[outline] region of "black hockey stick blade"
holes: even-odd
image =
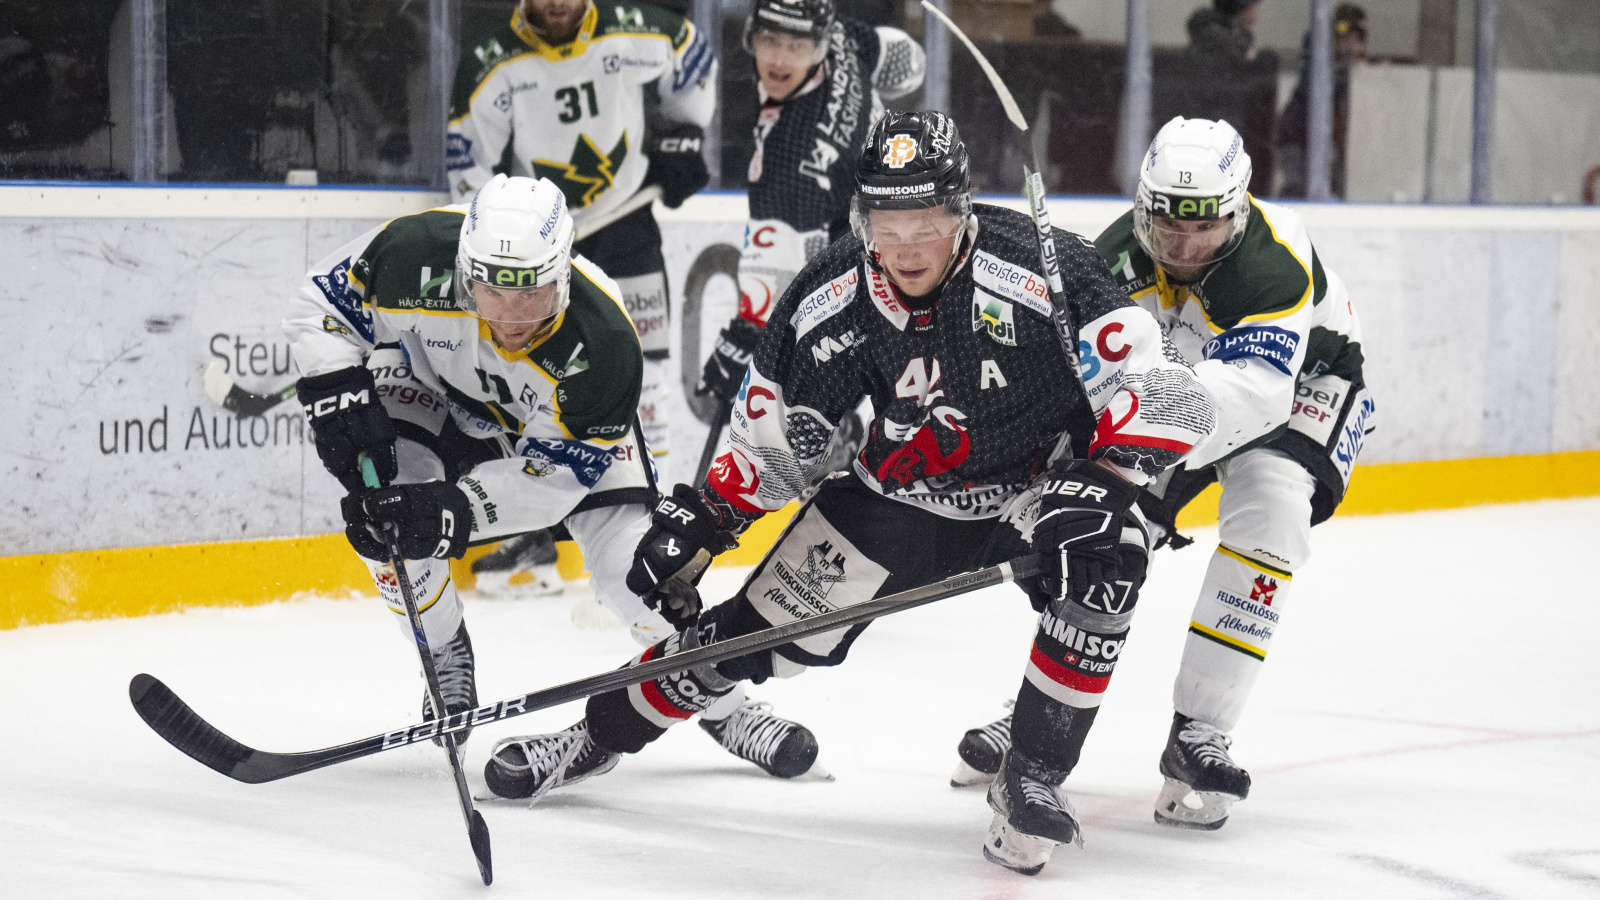
[[[276,780],[382,752],[484,724],[529,713],[693,668],[788,644],[808,636],[854,625],[965,593],[1031,576],[1037,572],[1036,558],[1027,556],[902,592],[643,663],[609,671],[456,714],[320,750],[285,753],[255,750],[234,740],[207,723],[163,683],[149,674],[136,675],[130,684],[130,697],[140,716],[160,736],[188,756],[232,779],[253,784]]]
[[[208,397],[227,410],[243,417],[260,416],[296,394],[296,388],[293,382],[270,394],[256,394],[239,387],[226,373],[220,361],[213,361],[206,371],[204,377],[204,388]]]
[[[489,830],[481,813],[474,808],[469,825],[469,839],[479,870],[482,881],[485,886],[492,884],[493,877]]]

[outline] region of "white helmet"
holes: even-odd
[[[1186,119],[1176,116],[1158,131],[1142,164],[1134,211],[1134,231],[1138,242],[1157,263],[1167,266],[1193,267],[1209,264],[1225,257],[1241,244],[1250,214],[1248,187],[1252,170],[1239,133],[1225,120]],[[1186,223],[1219,222],[1224,233],[1215,236],[1216,240],[1194,240],[1194,227],[1157,223],[1156,218]]]
[[[570,253],[575,231],[562,191],[548,180],[497,174],[476,193],[467,212],[459,236],[455,276],[457,304],[482,319],[511,324],[524,324],[551,320],[565,309],[569,300],[570,276]]]

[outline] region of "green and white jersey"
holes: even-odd
[[[470,196],[495,173],[548,178],[563,190],[577,228],[614,210],[642,186],[649,163],[644,153],[646,91],[651,88],[660,99],[659,116],[667,122],[708,126],[715,110],[715,61],[712,48],[688,20],[649,4],[591,4],[573,42],[553,47],[541,39],[523,18],[520,3],[507,23],[472,41],[461,57],[452,94],[446,161],[453,199],[459,202]]]
[[[1164,332],[1213,396],[1219,424],[1212,438],[1190,456],[1185,465],[1195,470],[1269,441],[1285,431],[1295,410],[1297,380],[1327,375],[1358,382],[1362,365],[1359,323],[1344,284],[1317,256],[1299,215],[1287,208],[1250,198],[1251,217],[1241,245],[1193,284],[1170,283],[1134,236],[1132,209],[1101,233],[1095,245],[1130,298],[1155,316]]]
[[[639,398],[643,363],[638,337],[624,309],[615,282],[581,256],[573,259],[570,303],[549,332],[521,351],[509,352],[495,344],[485,323],[455,304],[453,271],[464,208],[454,207],[398,218],[350,242],[312,268],[294,297],[284,326],[303,374],[314,375],[365,363],[375,348],[399,346],[416,382],[441,398],[449,415],[467,436],[482,439],[504,438],[516,456],[479,465],[473,477],[484,484],[534,477],[557,521],[593,488],[612,462],[614,448],[630,432]]]

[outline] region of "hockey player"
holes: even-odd
[[[750,216],[739,267],[740,303],[738,314],[719,336],[697,389],[731,403],[772,307],[805,263],[849,230],[848,212],[856,188],[854,168],[867,132],[883,113],[882,101],[908,95],[922,83],[925,60],[921,47],[904,32],[890,27],[873,28],[847,18],[836,18],[833,0],[757,0],[746,22],[743,41],[756,69],[761,107],[754,136],[755,148],[748,171]]]
[[[1095,244],[1129,297],[1153,315],[1216,401],[1218,425],[1215,435],[1140,497],[1161,541],[1180,547],[1191,542],[1175,532],[1175,514],[1213,480],[1221,482],[1220,537],[1196,602],[1174,695],[1175,716],[1158,768],[1165,779],[1154,813],[1158,823],[1211,830],[1223,826],[1232,803],[1249,795],[1250,777],[1229,755],[1230,739],[1278,626],[1294,574],[1310,556],[1309,529],[1329,517],[1341,500],[1376,407],[1363,383],[1359,324],[1343,283],[1315,251],[1298,214],[1247,194],[1252,168],[1239,135],[1227,122],[1179,118],[1161,128],[1144,159],[1135,207],[1102,233]],[[955,784],[992,780],[1011,737],[1010,716],[964,735]]]
[[[454,200],[464,201],[496,172],[546,178],[561,188],[579,231],[606,220],[646,184],[660,185],[665,205],[675,208],[709,182],[702,151],[704,132],[714,113],[716,64],[710,43],[683,17],[646,3],[596,4],[586,0],[520,0],[505,24],[471,42],[457,69],[448,128],[447,167]],[[659,228],[649,207],[636,210],[577,242],[573,248],[616,280],[643,347],[645,366],[640,412],[644,441],[657,456],[667,452],[668,290]],[[656,120],[647,128],[647,104]]]
[[[1017,701],[1017,740],[988,799],[996,814],[983,850],[992,861],[1024,871],[1038,872],[1056,844],[1077,839],[1079,828],[1059,786],[1073,768],[1128,631],[1148,551],[1135,488],[1182,458],[1214,426],[1208,399],[1185,364],[1174,361],[1152,317],[1129,301],[1086,240],[1056,231],[1067,301],[1084,340],[1082,379],[1067,360],[1052,318],[1031,221],[1020,213],[972,204],[966,152],[951,120],[937,112],[886,115],[873,130],[857,168],[860,188],[851,212],[853,231],[806,267],[776,307],[739,392],[728,445],[704,490],[680,484],[658,505],[629,575],[629,586],[686,629],[644,652],[643,660],[823,613],[1030,552],[1037,551],[1045,572],[1026,586],[1043,614]],[[521,740],[540,786],[568,783],[612,765],[620,753],[635,752],[745,678],[757,681],[841,663],[864,624],[589,699],[586,719],[563,732]],[[702,614],[692,585],[708,558],[731,546],[746,526],[804,490],[836,422],[869,395],[876,415],[852,473],[826,479],[736,596]],[[492,758],[486,774],[492,787],[500,761]]]
[[[394,523],[440,680],[447,714],[477,707],[474,655],[448,560],[461,556],[468,545],[542,528],[560,528],[582,548],[599,601],[626,623],[643,646],[656,643],[673,630],[624,585],[634,548],[648,528],[655,492],[652,469],[635,428],[641,365],[639,340],[621,304],[616,284],[589,260],[571,254],[573,226],[562,191],[550,181],[500,175],[478,190],[470,207],[434,210],[394,220],[346,246],[314,268],[294,298],[285,326],[303,375],[297,385],[323,464],[350,491],[341,504],[349,537],[409,640],[410,628],[381,536],[381,523]],[[708,713],[725,729],[748,722],[810,736],[803,727],[777,718],[734,694]],[[357,462],[369,454],[385,488],[364,488]],[[424,718],[434,718],[431,700],[424,698]]]

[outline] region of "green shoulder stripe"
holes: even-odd
[[[463,213],[445,210],[432,210],[393,220],[369,246],[356,265],[366,276],[367,300],[379,309],[397,311],[458,311],[452,289],[456,251]]]
[[[449,116],[452,121],[468,114],[472,96],[487,77],[499,64],[527,51],[527,46],[511,27],[509,18],[470,41],[460,58],[452,89]]]
[[[1313,281],[1308,261],[1301,261],[1287,245],[1279,241],[1270,223],[1259,207],[1252,202],[1252,213],[1241,245],[1222,261],[1193,291],[1201,299],[1210,320],[1216,327],[1227,330],[1246,318],[1290,311],[1305,300]]]
[[[1133,230],[1133,213],[1131,208],[1105,229],[1095,240],[1095,247],[1112,272],[1115,282],[1131,295],[1155,283],[1155,265],[1137,240]]]
[[[1364,356],[1360,343],[1352,340],[1346,335],[1320,326],[1313,326],[1308,336],[1307,351],[1301,371],[1308,376],[1330,374],[1352,381],[1361,375],[1364,363]]]
[[[559,331],[532,351],[531,361],[558,383],[557,398],[560,424],[576,439],[615,441],[624,436],[633,423],[641,391],[642,355],[636,331],[617,298],[612,297],[575,265],[571,276],[571,298]]]
[[[657,35],[670,39],[673,51],[679,51],[692,37],[692,27],[684,17],[650,4],[635,3],[629,4],[600,5],[600,13],[595,32],[595,37],[617,34],[634,34]]]

